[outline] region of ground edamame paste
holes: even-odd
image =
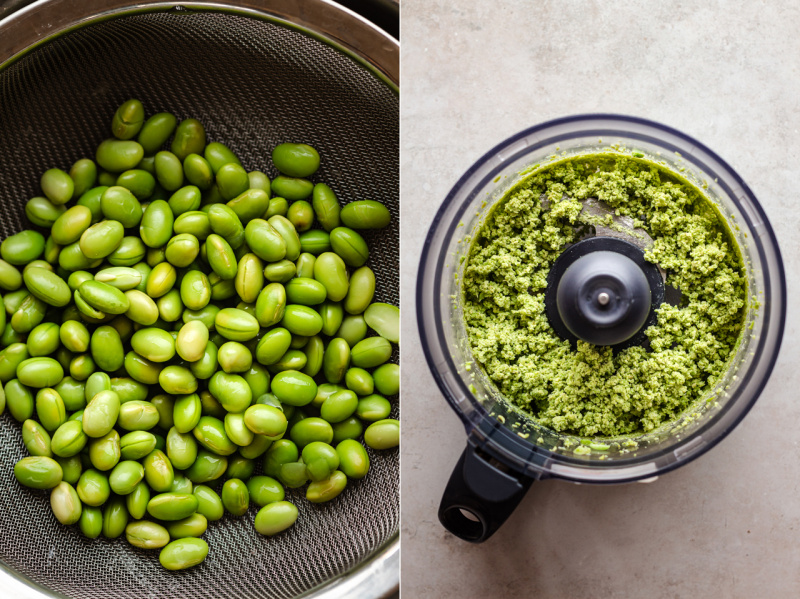
[[[715,383],[725,370],[742,330],[746,303],[746,277],[737,246],[718,212],[697,188],[652,162],[616,153],[604,153],[567,158],[541,167],[514,186],[500,199],[473,240],[463,271],[464,317],[472,353],[502,394],[544,426],[559,432],[588,436],[613,436],[647,432],[677,417]],[[578,241],[576,230],[582,223],[582,201],[591,198],[600,200],[644,230],[655,241],[644,256],[667,272],[666,284],[681,290],[681,307],[663,303],[657,312],[657,324],[646,331],[651,351],[636,346],[618,352],[579,341],[575,349],[553,331],[544,312],[544,294],[549,269],[568,244]]]

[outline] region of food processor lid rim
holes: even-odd
[[[747,404],[741,406],[741,413],[722,430],[698,449],[659,467],[658,473],[667,472],[700,456],[721,441],[747,414],[763,390],[775,365],[782,340],[786,314],[786,283],[783,262],[775,234],[764,211],[752,191],[733,168],[708,147],[689,136],[668,126],[640,117],[603,113],[561,117],[532,126],[500,142],[474,162],[452,187],[437,211],[423,245],[419,266],[416,295],[418,330],[426,360],[437,384],[448,402],[464,423],[470,438],[481,425],[488,425],[495,433],[485,437],[485,429],[476,441],[500,459],[524,471],[526,458],[535,466],[556,462],[578,469],[622,470],[672,454],[677,448],[667,448],[647,456],[644,460],[640,457],[622,458],[611,462],[587,460],[555,453],[529,442],[500,425],[474,397],[460,377],[454,377],[454,381],[476,410],[474,415],[465,414],[457,405],[435,363],[426,336],[430,329],[425,322],[425,311],[418,308],[423,305],[425,271],[429,256],[434,248],[434,237],[431,233],[438,227],[457,194],[480,168],[507,148],[526,137],[552,127],[584,121],[611,120],[642,125],[671,134],[707,155],[729,175],[751,202],[749,208],[755,211],[766,234],[774,246],[777,275],[779,310],[775,315],[777,327],[774,352],[770,355],[760,381],[756,384],[752,398]],[[441,245],[439,253],[440,262],[447,257],[444,241],[451,238],[470,201],[478,191],[473,191],[462,203],[444,234],[435,236]],[[684,439],[680,446],[687,446],[714,426],[734,405],[729,401],[715,416]],[[546,144],[575,137],[573,133],[567,133],[526,145],[505,158],[506,162],[515,160]],[[440,339],[445,337],[439,304],[433,299],[433,327]],[[622,475],[612,480],[596,481],[590,477],[584,478],[576,475],[558,477],[597,482],[623,482],[652,476],[652,473],[629,477]],[[654,141],[702,167],[707,165],[693,154],[682,154],[678,147],[659,139]],[[497,175],[504,165],[498,164],[474,188],[480,189]],[[768,329],[772,321],[773,306],[766,302],[762,305]],[[725,181],[716,181],[738,206],[740,201]],[[441,289],[441,269],[434,269],[432,290]],[[766,261],[763,245],[758,235],[752,235],[761,260]],[[742,377],[742,385],[749,383],[758,364],[754,363]],[[742,209],[740,213],[752,231],[755,227],[747,211]],[[455,370],[452,354],[444,351],[444,358],[451,370]],[[652,138],[642,134],[625,132],[626,136],[648,141]],[[755,351],[761,354],[767,339],[762,335],[759,339]],[[772,288],[772,282],[769,272],[764,270],[766,288]],[[596,131],[586,130],[581,135],[595,135]]]
[[[4,70],[40,46],[72,31],[110,19],[154,12],[183,11],[187,14],[197,11],[225,13],[262,20],[303,33],[333,48],[359,63],[390,88],[393,93],[399,94],[399,41],[367,19],[350,9],[332,0],[307,0],[303,3],[280,0],[240,0],[235,4],[228,0],[86,0],[77,3],[71,0],[38,0],[0,19],[0,71]],[[26,30],[24,22],[27,18],[40,18],[39,13],[44,9],[50,10],[45,33],[36,23]],[[346,22],[337,23],[328,18],[334,15],[345,16]],[[359,48],[359,43],[370,45],[365,49]],[[301,4],[310,5],[312,9],[304,8]]]

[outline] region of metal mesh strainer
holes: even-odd
[[[306,33],[228,8],[224,11],[171,10],[120,14],[88,24],[42,44],[0,72],[0,237],[27,227],[23,214],[24,201],[38,193],[38,178],[49,166],[68,168],[76,159],[92,155],[97,143],[109,135],[109,120],[118,103],[134,96],[142,100],[149,113],[166,109],[181,118],[196,117],[206,125],[209,139],[223,141],[238,153],[246,169],[261,169],[274,176],[269,156],[272,147],[283,141],[303,141],[316,146],[324,160],[315,179],[330,183],[342,202],[371,198],[385,202],[393,215],[392,227],[368,238],[372,254],[369,262],[379,280],[378,301],[399,302],[399,168],[398,98],[393,88],[360,62]],[[302,594],[357,566],[395,541],[399,525],[398,452],[371,452],[372,470],[364,480],[350,483],[344,494],[330,505],[312,506],[297,492],[288,492],[302,512],[296,526],[276,538],[259,537],[252,528],[255,509],[241,519],[227,517],[205,533],[212,551],[204,564],[186,572],[168,573],[158,565],[158,552],[137,551],[123,540],[86,540],[76,528],[60,526],[50,512],[47,493],[23,488],[15,482],[11,466],[25,454],[18,424],[7,414],[0,419],[0,561],[15,574],[55,594],[80,598],[143,597],[290,597]]]

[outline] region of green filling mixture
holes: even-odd
[[[677,417],[716,383],[725,370],[742,330],[746,303],[746,277],[738,249],[720,215],[697,188],[654,163],[619,155],[596,154],[567,159],[542,168],[515,186],[498,202],[475,237],[463,270],[464,318],[473,355],[503,395],[543,425],[559,432],[588,436],[617,436],[649,431]],[[633,347],[617,352],[580,341],[575,349],[553,331],[544,312],[544,293],[549,269],[568,244],[578,241],[576,229],[587,222],[582,220],[583,201],[594,197],[614,209],[617,215],[629,217],[655,241],[644,256],[667,272],[666,284],[681,290],[681,307],[663,304],[657,309],[657,324],[646,330],[651,348]]]

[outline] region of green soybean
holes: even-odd
[[[159,557],[159,561],[164,568],[168,570],[177,570],[186,569],[197,565],[201,563],[206,559],[209,550],[208,545],[204,540],[195,538],[182,538],[184,539],[174,540],[161,550]]]
[[[125,529],[126,540],[133,546],[142,549],[155,549],[165,547],[170,541],[170,534],[166,528],[154,522],[139,520],[128,524]]]
[[[302,178],[298,178],[281,175],[277,177],[272,181],[271,186],[272,192],[277,195],[292,201],[304,200],[312,195],[314,184],[309,180]]]
[[[143,149],[145,155],[150,155],[156,152],[163,146],[174,131],[177,124],[177,120],[175,116],[166,112],[162,112],[153,115],[144,123],[140,131],[137,139]]]
[[[363,266],[366,262],[369,256],[368,246],[362,236],[352,229],[345,227],[338,227],[330,232],[330,241],[333,251],[349,266],[356,268]]]
[[[392,448],[398,446],[400,437],[399,425],[399,421],[395,419],[383,419],[372,423],[364,432],[364,441],[370,448],[379,450]]]
[[[23,485],[31,488],[40,489],[51,489],[59,485],[62,481],[63,471],[59,463],[50,457],[42,456],[32,456],[23,458],[16,463],[14,467],[14,475],[18,482]]]
[[[55,205],[62,205],[67,203],[73,197],[74,191],[74,183],[71,177],[65,172],[56,168],[46,170],[41,177],[40,182],[42,190],[47,198]]]
[[[400,389],[399,376],[399,366],[396,364],[384,364],[376,369],[372,372],[375,388],[379,393],[385,396],[390,396],[398,394]]]
[[[206,136],[205,127],[196,119],[190,118],[182,121],[177,126],[171,147],[172,152],[182,161],[190,154],[203,152],[206,145]]]
[[[50,503],[52,511],[56,518],[60,523],[68,526],[77,523],[81,516],[82,505],[77,493],[73,487],[68,483],[62,481],[52,489],[50,496]]]
[[[121,104],[113,116],[111,129],[113,134],[117,139],[124,140],[129,140],[136,136],[142,128],[144,123],[144,108],[141,102],[135,99],[131,99]]]
[[[370,465],[369,457],[366,450],[362,444],[356,440],[352,439],[346,439],[337,444],[336,449],[340,461],[339,468],[348,478],[355,479],[360,479],[365,477],[368,472]]]
[[[378,229],[386,227],[391,222],[391,216],[389,211],[384,205],[379,202],[371,200],[360,200],[349,203],[343,207],[340,215],[343,223],[348,227],[352,229]]]
[[[341,209],[338,201],[334,193],[329,186],[323,183],[319,183],[314,186],[312,197],[312,204],[316,218],[320,223],[325,231],[328,233],[340,225],[340,213]]]
[[[254,525],[257,532],[267,536],[273,536],[291,527],[296,521],[299,515],[298,508],[288,501],[277,501],[268,504],[261,508],[256,516]]]
[[[342,471],[336,471],[326,480],[310,482],[306,492],[306,497],[310,502],[315,503],[327,502],[335,498],[345,489],[347,482],[347,477]]]

